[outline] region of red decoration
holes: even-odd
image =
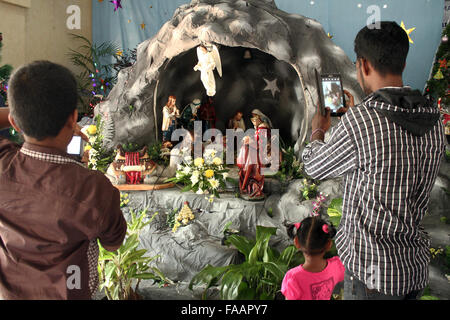
[[[125,161],[125,165],[128,166],[136,166],[140,165],[140,159],[139,152],[127,152],[125,155],[126,160]],[[135,185],[140,184],[141,180],[141,172],[135,171],[131,171],[133,172],[128,172],[126,173],[127,179],[127,184],[130,184]]]

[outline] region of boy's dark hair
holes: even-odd
[[[296,229],[295,225],[288,225],[287,230],[288,236],[294,239],[296,236],[304,254],[313,255],[311,256],[318,255],[324,253],[325,248],[329,240],[333,239],[336,234],[336,229],[318,216],[306,218],[302,221],[299,230]],[[328,233],[324,232],[323,228],[324,224],[328,226]]]
[[[404,29],[399,26],[396,22],[380,21],[380,28],[376,25],[368,26],[364,27],[358,34],[355,40],[355,51],[358,61],[361,57],[367,59],[380,74],[384,75],[388,74],[401,75],[403,72],[409,50],[409,39],[407,34]]]
[[[49,137],[56,137],[64,126],[70,116],[76,108],[78,99],[77,92],[77,83],[72,73],[66,68],[60,65],[52,63],[48,61],[37,61],[20,68],[13,74],[9,82],[8,96],[10,104],[11,115],[24,134],[40,141]]]

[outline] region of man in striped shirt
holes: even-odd
[[[350,108],[330,133],[330,137],[324,142],[325,133],[330,127],[330,110],[325,117],[318,112],[313,119],[311,142],[304,151],[303,157],[306,173],[316,179],[326,179],[342,176],[344,181],[343,214],[336,239],[338,253],[346,268],[346,275],[344,283],[344,299],[416,299],[427,285],[430,241],[421,224],[428,207],[430,193],[436,179],[445,147],[443,129],[438,109],[430,104],[419,92],[403,85],[402,75],[409,49],[409,40],[404,30],[394,22],[382,22],[379,28],[364,27],[356,37],[355,43],[357,79],[367,96],[360,105]]]

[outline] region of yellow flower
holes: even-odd
[[[200,167],[203,166],[204,162],[204,159],[202,158],[198,158],[194,160],[194,164],[196,167]]]
[[[86,145],[86,148],[85,146],[84,151],[88,151],[92,150],[92,146],[88,145]]]
[[[210,169],[211,170],[207,170],[205,173],[205,177],[209,179],[213,177],[214,175],[214,171]]]
[[[94,136],[97,132],[97,128],[96,125],[90,125],[87,130],[87,133],[92,136],[93,134]]]
[[[219,166],[223,164],[223,163],[222,159],[221,159],[217,157],[213,159],[213,164]]]

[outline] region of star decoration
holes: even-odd
[[[147,24],[143,23],[139,26],[142,27],[140,28],[144,30],[146,26],[146,25]]]
[[[264,91],[271,91],[274,98],[275,98],[276,92],[280,92],[280,91],[277,85],[277,81],[276,77],[273,81],[266,80],[268,79],[263,78],[267,85],[263,90]]]
[[[115,12],[120,8],[122,8],[121,3],[122,0],[111,0],[113,1],[109,1],[114,4],[115,8],[114,7],[114,12]]]
[[[403,21],[401,21],[401,27],[404,29],[408,36],[409,40],[409,42],[413,44],[414,43],[410,36],[411,33],[416,29],[415,27],[410,29],[406,29],[406,27]]]

